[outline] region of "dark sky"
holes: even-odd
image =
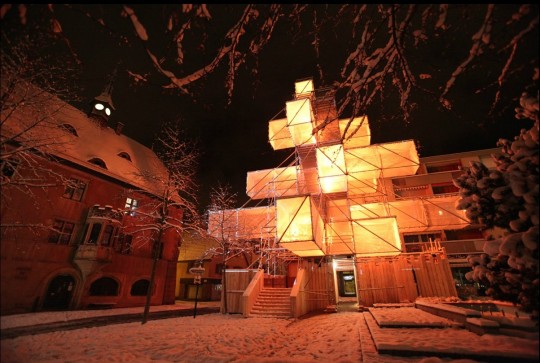
[[[93,96],[98,95],[116,64],[120,63],[112,97],[117,110],[112,121],[123,121],[125,134],[151,147],[157,125],[161,122],[180,118],[187,136],[197,141],[201,150],[200,173],[201,203],[207,204],[207,191],[219,181],[231,184],[239,196],[239,202],[245,202],[245,181],[247,171],[276,167],[292,150],[273,152],[267,140],[267,122],[285,108],[285,102],[292,99],[295,80],[314,76],[316,87],[338,80],[340,68],[351,45],[347,41],[349,33],[339,34],[339,29],[333,29],[323,45],[319,60],[324,72],[324,81],[318,79],[317,64],[309,36],[293,36],[293,31],[285,26],[277,27],[272,39],[260,54],[256,75],[250,70],[256,63],[251,59],[239,70],[231,103],[227,105],[227,92],[223,84],[226,66],[189,88],[196,97],[189,97],[174,90],[162,90],[163,79],[153,78],[154,82],[136,85],[126,71],[150,72],[152,68],[141,44],[136,40],[130,23],[106,6],[92,7],[93,15],[102,14],[108,27],[97,27],[95,21],[73,9],[55,6],[55,15],[62,25],[64,34],[81,61],[80,70],[81,102],[75,105],[83,109]],[[480,69],[475,69],[456,85],[451,95],[459,101],[453,110],[445,110],[430,96],[418,92],[413,99],[418,105],[409,123],[405,123],[399,108],[399,100],[389,93],[387,98],[374,104],[368,112],[372,133],[372,143],[412,139],[416,141],[420,156],[426,156],[495,147],[498,138],[512,138],[524,127],[531,127],[528,122],[515,120],[512,106],[516,107],[524,85],[531,83],[530,78],[507,87],[504,92],[507,103],[494,117],[485,117],[494,95],[494,85],[478,85],[476,72],[487,72]],[[465,59],[469,45],[468,41],[459,47],[442,50],[436,49],[417,55],[433,66],[448,67],[450,60]],[[164,20],[157,7],[148,6],[146,14],[138,7],[138,14],[146,24],[162,24]],[[216,22],[229,16],[228,11],[236,9],[209,7]],[[538,60],[538,48],[536,44],[525,57]],[[474,92],[483,86],[490,92]],[[130,40],[124,44],[122,38],[125,34]],[[156,31],[152,38],[160,38]]]

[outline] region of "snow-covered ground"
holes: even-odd
[[[129,323],[19,337],[1,340],[1,363],[52,362],[365,362],[412,362],[433,363],[448,362],[461,363],[481,362],[482,359],[458,359],[444,358],[455,353],[468,354],[491,354],[496,351],[499,356],[534,358],[538,356],[538,340],[513,337],[502,335],[477,335],[465,329],[454,327],[443,319],[409,307],[396,309],[377,309],[376,315],[381,321],[390,319],[411,323],[417,315],[421,324],[431,324],[446,327],[442,328],[378,328],[375,320],[369,312],[360,313],[352,311],[327,314],[317,314],[299,319],[245,318],[238,314],[224,315],[219,313],[151,321],[143,325],[139,323]],[[26,314],[26,322],[22,316],[2,316],[2,330],[11,327],[58,320],[60,312]],[[414,356],[400,357],[377,353],[372,335],[381,346],[408,351]],[[68,312],[84,316],[111,314],[116,310],[99,311]],[[178,307],[152,307],[151,311]],[[427,349],[435,353],[419,353]],[[78,318],[73,314],[70,319]]]

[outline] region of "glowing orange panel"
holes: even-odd
[[[273,149],[276,150],[291,148],[295,146],[287,124],[287,118],[273,120],[269,122],[269,129],[268,133],[269,141]]]
[[[246,194],[253,199],[260,199],[294,195],[298,195],[297,182],[297,175],[298,169],[294,166],[289,167],[270,169],[248,172],[246,184]]]
[[[352,221],[353,232],[355,242],[354,247],[356,255],[367,256],[375,256],[396,255],[401,253],[401,242],[399,236],[396,219],[393,217],[388,217],[384,218],[377,218],[358,220]]]
[[[347,199],[329,199],[326,204],[326,213],[328,222],[349,221],[350,219],[350,214],[349,205]]]
[[[377,146],[371,146],[365,147],[351,149],[347,149],[344,154],[348,173],[354,175],[356,179],[362,180],[363,179],[375,179],[380,177],[382,165],[382,161],[377,151]]]
[[[371,137],[369,124],[367,115],[366,116],[358,117],[352,119],[348,118],[339,120],[339,127],[341,135],[345,149],[369,146],[371,142]]]
[[[364,173],[350,173],[347,177],[348,187],[348,192],[350,196],[357,195],[361,195],[365,194],[376,193],[378,189],[378,179],[360,179],[365,176]]]
[[[385,217],[389,214],[383,203],[365,203],[361,204],[355,203],[351,203],[350,209],[351,211],[351,218],[353,219],[376,218]]]
[[[347,191],[347,183],[344,153],[343,152],[343,145],[333,145],[331,146],[321,147],[317,149],[317,167],[322,191],[325,193],[331,193]]]
[[[297,99],[311,96],[311,95],[314,90],[313,80],[311,79],[295,82],[295,95]]]
[[[309,195],[300,197],[279,199],[276,200],[276,227],[278,239],[281,246],[300,256],[317,256],[324,255],[321,247],[324,234],[324,224],[314,202]]]
[[[300,124],[296,125],[288,126],[288,128],[295,146],[301,146],[312,145],[316,143],[316,139],[313,134],[313,128],[311,123],[306,123],[304,124]]]
[[[262,207],[237,209],[238,230],[237,234],[239,238],[248,239],[273,238],[275,237],[275,208],[271,206],[266,206]]]
[[[417,172],[419,165],[419,159],[415,145],[412,140],[409,140],[400,142],[379,144],[377,147],[378,152],[382,161],[383,175],[385,178],[402,176],[413,175]]]
[[[312,225],[310,202],[310,198],[306,196],[281,199],[276,200],[277,235],[280,243],[302,241],[311,241],[314,239]]]
[[[292,126],[302,124],[308,124],[311,126],[312,121],[314,117],[313,116],[310,99],[306,98],[307,99],[303,99],[286,102],[286,114],[288,122],[287,125]]]
[[[330,255],[337,254],[350,254],[354,253],[354,242],[352,230],[351,223],[350,221],[345,221],[341,222],[331,222],[327,223],[325,229],[326,237],[325,242],[326,250],[326,254]]]

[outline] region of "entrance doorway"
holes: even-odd
[[[355,280],[354,271],[337,271],[338,291],[340,297],[356,297],[356,286]]]
[[[75,281],[73,277],[69,275],[59,275],[54,278],[50,283],[44,299],[43,308],[45,310],[66,310],[69,308],[75,285]]]

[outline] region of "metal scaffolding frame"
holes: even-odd
[[[390,177],[414,175],[419,165],[419,158],[412,140],[371,145],[368,117],[338,120],[333,92],[326,90],[315,90],[310,79],[296,82],[296,94],[293,100],[286,103],[286,118],[276,118],[283,110],[269,122],[269,141],[274,150],[294,148],[293,152],[276,168],[251,172],[247,174],[246,192],[252,200],[259,200],[258,205],[266,202],[266,211],[274,217],[266,219],[266,224],[260,225],[261,230],[251,234],[240,230],[243,218],[249,218],[249,208],[240,207],[228,217],[236,229],[235,238],[260,238],[261,261],[265,255],[266,261],[277,258],[287,262],[302,257],[310,257],[339,254],[358,257],[369,256],[369,251],[360,254],[359,244],[367,241],[356,241],[357,237],[368,235],[381,243],[377,248],[386,247],[387,251],[373,251],[377,255],[401,254],[401,243],[398,232],[397,217],[403,223],[408,222],[412,229],[428,229],[432,219],[428,206],[436,207],[439,213],[446,213],[464,225],[469,221],[462,215],[433,201],[438,197],[431,196],[424,198],[402,198],[387,184]],[[305,234],[307,239],[294,242],[282,240],[294,227],[301,228],[311,228],[311,234]],[[296,198],[305,198],[295,210],[291,210],[284,223],[278,213],[278,204],[292,203]],[[298,215],[308,200],[312,221],[303,218],[303,224],[296,225]],[[303,254],[311,246],[318,246],[322,254],[314,251],[312,256]],[[314,229],[321,227],[316,224],[315,213],[322,219],[322,235]],[[345,200],[343,208],[336,205]],[[383,226],[377,228],[375,221]],[[325,187],[326,182],[334,187]],[[340,244],[340,249],[331,247]]]

